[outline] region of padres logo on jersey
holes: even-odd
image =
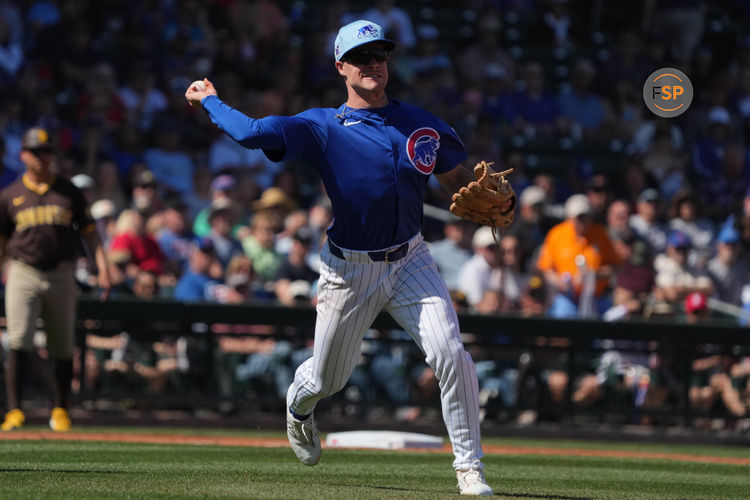
[[[407,140],[406,149],[409,159],[413,166],[420,172],[426,175],[431,174],[434,170],[437,158],[437,151],[440,146],[439,141],[440,137],[437,131],[428,127],[424,127],[413,131]]]
[[[34,206],[19,211],[15,216],[16,222],[16,231],[20,232],[32,227],[47,225],[57,225],[70,226],[73,215],[71,211],[67,208],[55,205],[45,205],[43,206]]]

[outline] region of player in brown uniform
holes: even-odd
[[[22,426],[26,418],[20,406],[22,389],[34,344],[37,317],[43,318],[48,351],[53,363],[54,385],[54,405],[49,426],[55,431],[68,431],[71,425],[67,410],[69,403],[73,371],[74,327],[77,289],[74,277],[74,263],[80,235],[84,237],[99,269],[98,282],[105,299],[109,292],[110,282],[103,248],[82,192],[67,180],[55,176],[55,154],[47,131],[34,126],[23,135],[20,157],[26,168],[24,175],[0,193],[0,247],[9,260],[6,285],[5,300],[9,350],[6,360],[6,390],[9,410],[0,428],[5,432]]]

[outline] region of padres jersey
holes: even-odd
[[[260,119],[252,119],[226,105],[215,96],[208,96],[202,103],[214,123],[245,147],[264,150],[269,158],[275,161],[302,159],[312,164],[320,176],[332,203],[334,222],[328,232],[330,239],[338,246],[354,250],[379,250],[406,242],[421,230],[423,198],[430,175],[450,171],[468,156],[461,141],[449,126],[427,111],[393,99],[385,107],[372,109],[332,108],[315,108],[290,117],[272,116]]]
[[[29,265],[42,270],[52,269],[62,261],[70,261],[74,259],[79,246],[77,233],[86,234],[95,229],[95,224],[88,213],[86,202],[81,191],[70,182],[61,178],[53,178],[50,184],[37,187],[27,181],[27,177],[23,176],[0,192],[0,237],[7,239],[6,253],[9,258],[19,260]]]

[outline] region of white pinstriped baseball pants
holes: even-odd
[[[342,250],[346,259],[332,256],[326,244],[321,252],[322,262],[318,291],[317,315],[313,355],[298,368],[288,395],[288,407],[301,416],[312,412],[318,401],[339,391],[344,387],[359,359],[363,337],[380,311],[386,309],[414,340],[425,355],[426,361],[435,372],[440,385],[443,416],[455,456],[453,467],[460,470],[476,467],[483,454],[480,442],[478,387],[475,367],[469,354],[465,351],[459,336],[458,321],[447,289],[422,237],[420,233],[409,241],[409,254],[395,263],[372,262],[367,253]]]

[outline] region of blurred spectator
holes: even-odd
[[[653,138],[651,145],[644,155],[643,162],[644,169],[653,177],[658,184],[660,191],[670,198],[686,181],[686,175],[687,155],[674,146],[671,138],[666,130],[659,129]]]
[[[741,294],[744,284],[750,282],[750,267],[746,258],[741,258],[739,254],[739,235],[736,229],[730,226],[722,228],[717,237],[716,248],[716,255],[707,263],[707,272],[713,283],[716,297],[720,300],[739,306],[741,305]]]
[[[610,204],[607,210],[606,225],[608,235],[613,244],[615,250],[621,261],[626,260],[630,254],[629,249],[623,247],[636,238],[636,234],[629,224],[630,205],[626,200],[617,199]]]
[[[423,24],[418,26],[417,31],[417,43],[411,55],[404,55],[399,57],[395,64],[395,70],[406,82],[411,82],[415,74],[419,73],[432,72],[436,70],[445,70],[452,71],[453,67],[453,63],[447,54],[441,49],[440,42],[440,35],[437,27],[429,24]]]
[[[159,286],[157,276],[153,273],[148,271],[140,270],[137,273],[133,281],[132,288],[133,293],[135,296],[145,300],[151,300],[158,296],[159,292]]]
[[[309,209],[309,223],[310,227],[315,234],[317,245],[314,246],[319,249],[326,237],[326,232],[333,220],[332,208],[330,201],[325,195]]]
[[[733,212],[738,208],[740,201],[743,197],[750,178],[750,155],[743,144],[733,142],[726,145],[721,163],[722,167],[721,174],[706,184],[701,182],[700,201],[705,210],[704,215],[715,220],[722,220],[729,212]]]
[[[732,381],[729,375],[730,369],[733,363],[733,359],[726,355],[715,354],[694,360],[692,366],[692,377],[690,382],[689,399],[691,407],[702,414],[710,413],[719,397],[727,410],[736,417],[744,417],[749,411],[741,399],[739,391],[732,385]],[[689,314],[694,316],[707,309],[700,306],[694,309],[691,304],[686,310],[693,309]]]
[[[4,20],[9,31],[9,35],[8,38],[10,42],[15,43],[22,44],[24,39],[24,24],[21,10],[18,6],[14,5],[15,2],[5,0],[0,3],[0,17]]]
[[[243,254],[241,255],[236,255],[230,260],[225,273],[227,286],[235,288],[238,293],[242,294],[244,300],[249,300],[253,299],[260,300],[274,298],[262,288],[262,284],[258,282],[254,272],[251,259]]]
[[[181,195],[185,195],[192,191],[192,181],[195,165],[191,157],[181,147],[181,138],[178,126],[173,119],[167,119],[155,123],[156,137],[156,145],[146,150],[143,154],[143,158],[158,182]]]
[[[514,113],[514,129],[530,138],[537,136],[553,136],[557,130],[560,115],[556,97],[551,93],[545,90],[545,81],[544,68],[539,62],[530,61],[523,67],[523,88],[515,93],[512,98]]]
[[[130,67],[125,84],[120,87],[118,91],[119,96],[126,108],[128,115],[128,122],[134,125],[142,132],[147,132],[152,128],[154,117],[167,108],[167,99],[163,92],[156,87],[157,83],[153,69],[142,63]]]
[[[476,230],[472,238],[472,245],[474,254],[459,270],[457,278],[457,290],[463,293],[469,306],[476,306],[482,299],[487,290],[493,290],[500,291],[502,287],[502,272],[500,268],[500,261],[498,251],[499,245],[496,241],[491,227],[483,226]]]
[[[99,161],[96,169],[93,175],[95,179],[92,188],[92,196],[93,200],[108,199],[112,201],[120,211],[128,206],[122,189],[117,166],[112,160],[106,160]]]
[[[668,42],[669,50],[669,56],[671,60],[679,64],[686,64],[692,59],[693,53],[701,39],[704,28],[704,18],[703,3],[699,0],[683,0],[679,2],[668,1],[648,0],[643,6],[641,27],[644,32],[652,31],[658,33],[662,39]]]
[[[667,235],[667,227],[659,222],[660,205],[661,197],[659,191],[653,188],[647,188],[640,193],[636,202],[636,213],[629,216],[629,224],[638,236],[648,243],[652,254],[657,254],[662,252],[666,249]]]
[[[211,192],[210,185],[212,181],[211,173],[210,169],[202,165],[198,165],[195,170],[193,177],[193,186],[191,191],[181,197],[187,207],[188,220],[192,221],[196,218],[200,211],[209,206],[211,202]]]
[[[600,224],[607,224],[607,211],[612,195],[608,178],[603,174],[594,174],[586,183],[586,192],[591,208],[593,221]]]
[[[261,197],[251,205],[256,214],[263,212],[272,225],[275,232],[280,232],[283,227],[283,219],[290,213],[297,208],[297,202],[283,190],[275,185],[262,192]]]
[[[615,285],[613,292],[613,307],[604,318],[610,320],[644,314],[645,305],[649,303],[655,284],[655,274],[653,262],[653,255],[645,241],[635,238],[630,238],[621,241],[621,255],[623,262],[616,272]]]
[[[499,290],[488,289],[483,292],[480,300],[474,305],[473,310],[475,313],[487,315],[488,314],[497,314],[502,311],[504,302],[503,293]]]
[[[132,280],[139,270],[149,271],[161,277],[165,272],[165,257],[152,235],[145,233],[144,219],[137,211],[128,209],[123,211],[118,217],[114,234],[107,253],[109,261],[117,265],[125,274],[124,279]]]
[[[70,180],[76,187],[82,191],[86,200],[87,204],[91,204],[95,200],[94,195],[95,181],[89,176],[85,174],[78,174],[73,176]]]
[[[707,129],[706,134],[698,138],[692,150],[692,158],[694,171],[702,181],[711,184],[722,175],[722,161],[726,147],[732,137],[731,126],[732,122],[730,114],[726,108],[717,106],[710,109],[706,118],[707,122]]]
[[[523,317],[536,316],[540,316],[544,315],[548,307],[547,287],[544,281],[543,275],[537,271],[531,273],[520,299],[520,312]]]
[[[214,173],[219,173],[231,170],[241,170],[249,174],[260,188],[265,189],[271,186],[274,176],[283,169],[284,164],[279,162],[273,162],[259,149],[248,149],[235,141],[225,134],[221,134],[210,144],[208,165]]]
[[[98,231],[102,240],[104,248],[109,248],[113,237],[116,232],[116,223],[119,213],[116,206],[111,200],[101,199],[93,203],[90,208],[92,218],[96,221]]]
[[[9,185],[17,179],[19,172],[7,167],[5,163],[5,142],[4,138],[0,135],[0,188],[3,188]]]
[[[185,204],[178,200],[168,203],[162,213],[163,225],[156,237],[158,243],[161,250],[167,258],[175,263],[180,274],[188,267],[188,261],[194,236],[189,228]]]
[[[143,161],[142,154],[142,141],[143,134],[135,127],[129,124],[126,124],[117,130],[113,141],[106,150],[107,155],[114,161],[117,166],[120,182],[125,183],[130,177],[131,170],[135,164]],[[128,184],[124,184],[120,187],[125,188]]]
[[[214,205],[228,205],[232,203],[233,196],[236,185],[236,180],[232,175],[226,174],[222,174],[215,177],[210,183],[210,199],[209,203],[205,205],[203,209],[198,212],[193,221],[193,231],[195,235],[200,237],[207,236],[210,231],[210,225],[208,219]]]
[[[17,73],[24,61],[24,52],[20,40],[14,40],[13,33],[8,19],[3,15],[0,15],[0,81],[7,83],[13,82]]]
[[[213,241],[214,249],[217,258],[224,270],[232,257],[243,253],[243,248],[239,241],[235,239],[232,234],[232,230],[235,225],[238,218],[238,212],[236,204],[229,199],[221,198],[212,202],[208,219],[210,229],[209,233],[205,236]]]
[[[470,222],[463,219],[452,219],[445,222],[443,227],[445,238],[428,244],[432,256],[449,290],[456,290],[458,285],[458,278],[460,269],[471,257],[473,228]]]
[[[401,8],[395,6],[395,0],[376,0],[373,7],[367,10],[362,14],[361,18],[375,23],[380,25],[387,37],[394,40],[399,48],[406,50],[411,49],[416,43],[416,39],[411,19],[408,12]]]
[[[535,185],[526,187],[519,195],[519,207],[514,223],[509,230],[509,234],[516,235],[522,247],[524,261],[535,257],[536,252],[543,242],[547,233],[559,220],[546,214],[547,198],[543,189]]]
[[[302,227],[292,237],[292,246],[286,258],[277,271],[274,279],[275,283],[274,290],[279,301],[285,305],[294,305],[300,303],[310,303],[311,296],[310,292],[318,278],[318,273],[309,266],[307,258],[312,240],[312,235],[309,229]]]
[[[241,241],[245,254],[252,259],[254,271],[263,281],[268,281],[272,280],[282,262],[282,257],[275,251],[275,237],[274,226],[275,218],[268,212],[263,211],[254,215],[251,221],[250,234]]]
[[[542,4],[544,10],[541,16],[541,20],[534,31],[539,38],[539,42],[550,47],[555,47],[563,49],[573,49],[573,43],[571,34],[576,32],[574,28],[574,20],[569,11],[569,5],[568,0],[545,0]]]
[[[315,236],[308,227],[308,214],[306,210],[299,209],[288,214],[284,219],[283,228],[281,232],[276,235],[276,239],[275,246],[278,253],[283,255],[287,255],[291,249],[294,239],[294,235],[302,228],[307,229],[310,233],[311,240],[310,244],[312,245],[314,240],[316,240]]]
[[[662,118],[655,118],[644,122],[637,128],[632,137],[632,142],[628,147],[628,152],[632,154],[644,154],[652,148],[657,138],[668,138],[670,143],[669,147],[662,145],[661,149],[665,149],[675,151],[683,151],[685,147],[685,140],[684,135],[680,127],[668,119]]]
[[[675,194],[670,201],[670,212],[669,229],[683,233],[689,238],[691,246],[690,264],[703,267],[710,256],[715,235],[715,228],[713,223],[699,212],[699,203],[696,193],[690,189],[682,189]]]
[[[744,259],[750,258],[750,186],[745,192],[744,196],[740,202],[740,207],[727,217],[721,227],[734,227],[738,231],[740,238],[740,253]]]
[[[290,169],[282,169],[274,177],[272,187],[276,188],[269,191],[266,195],[273,193],[278,189],[287,200],[279,204],[289,206],[281,207],[284,211],[283,215],[285,216],[295,208],[307,205],[307,201],[302,193],[302,183],[301,176],[297,173]],[[264,194],[261,193],[261,200]]]
[[[484,95],[482,114],[490,118],[493,124],[501,123],[504,128],[508,128],[513,123],[514,115],[512,98],[513,84],[507,70],[501,65],[497,63],[489,63],[484,70],[484,77],[482,90]]]
[[[117,86],[116,75],[111,65],[107,63],[100,63],[93,65],[95,59],[74,61],[70,60],[63,62],[63,70],[67,69],[72,78],[83,78],[84,90],[79,95],[76,105],[77,122],[84,127],[91,127],[99,133],[112,131],[123,123],[125,116],[125,108],[117,93]],[[89,36],[88,29],[81,24],[78,34],[73,33],[73,37],[79,42],[81,36]],[[82,47],[84,51],[89,47]]]
[[[577,62],[572,70],[571,81],[571,89],[567,92],[562,93],[559,99],[560,114],[570,122],[565,125],[574,138],[581,139],[593,139],[599,136],[600,127],[606,118],[604,103],[601,97],[592,91],[592,87],[596,74],[594,66],[590,61],[583,59]]]
[[[639,88],[630,80],[620,80],[614,83],[613,94],[611,98],[611,109],[612,119],[606,122],[607,135],[621,141],[630,141],[636,131],[643,121],[643,116],[642,95]]]
[[[503,49],[504,45],[501,40],[501,21],[498,15],[494,13],[477,16],[476,33],[476,39],[465,48],[457,58],[461,81],[465,83],[467,87],[473,86],[477,87],[482,84],[483,74],[478,68],[486,68],[491,64],[503,68],[510,81],[515,81],[515,67],[513,59]]]
[[[500,291],[502,300],[500,310],[502,312],[516,311],[519,308],[521,300],[529,279],[522,266],[522,255],[520,241],[516,236],[508,234],[503,236],[500,241],[499,246],[501,277],[501,286]]]
[[[744,137],[745,143],[750,142],[750,65],[745,65],[739,68],[737,95],[735,97],[737,109],[741,116],[744,128]],[[745,37],[744,47],[750,47],[750,36]]]
[[[191,302],[204,301],[219,302],[223,289],[220,282],[212,269],[216,260],[216,256],[212,241],[207,238],[202,238],[193,245],[190,255],[188,269],[180,278],[175,287],[173,297],[177,300]]]
[[[144,217],[149,217],[160,210],[162,207],[162,201],[157,191],[157,182],[152,172],[148,170],[144,170],[138,171],[134,168],[132,171],[134,176],[131,200],[131,207]]]
[[[656,282],[655,296],[657,300],[666,303],[674,308],[681,303],[688,294],[695,292],[710,295],[713,290],[710,278],[703,272],[688,263],[688,253],[691,247],[691,240],[686,234],[676,230],[672,230],[669,235],[667,248],[666,252],[655,256],[654,267],[656,273],[655,284]]]
[[[553,227],[546,237],[536,264],[555,293],[549,313],[555,318],[573,317],[581,315],[601,314],[611,306],[611,300],[608,293],[609,279],[619,261],[618,257],[606,232],[606,228],[592,221],[592,209],[587,195],[577,194],[570,197],[565,204],[567,220]]]

